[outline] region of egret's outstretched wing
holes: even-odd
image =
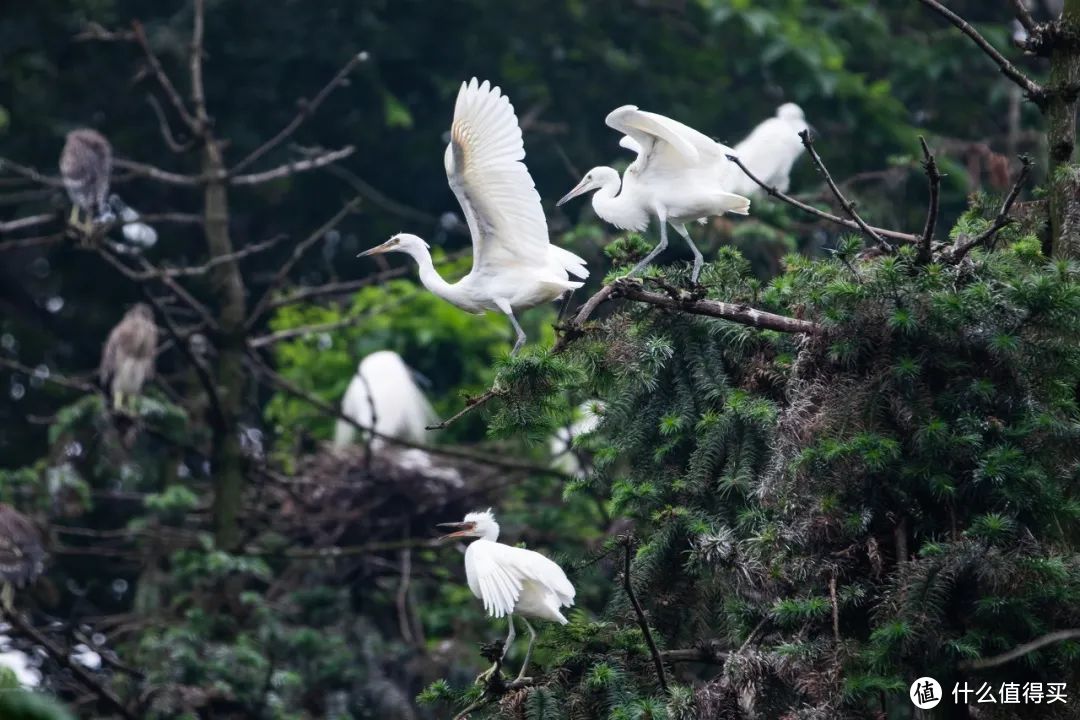
[[[549,243],[546,221],[535,185],[523,161],[525,155],[521,131],[512,105],[499,89],[474,78],[461,86],[456,102],[450,142],[444,158],[449,183],[463,209],[471,232],[474,250],[474,270],[511,265],[544,267]]]
[[[497,543],[482,542],[471,545],[466,557],[466,570],[469,585],[475,595],[481,599],[488,614],[498,618],[512,613],[519,598],[524,581],[532,581],[548,589],[558,598],[560,607],[573,605],[575,590],[563,571],[556,563],[536,552]]]
[[[631,137],[629,135],[625,135],[620,139],[619,144],[622,147],[635,153],[640,155],[642,151],[641,145]]]

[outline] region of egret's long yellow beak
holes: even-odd
[[[384,253],[388,251],[389,249],[385,243],[358,254],[357,257],[361,257]]]
[[[446,534],[438,538],[439,541],[451,538],[465,536],[472,531],[474,527],[474,523],[468,522],[454,522],[450,523],[440,523],[436,527],[448,529],[457,528],[457,531]]]
[[[563,204],[576,197],[586,192],[590,189],[586,179],[584,179],[568,193],[561,198],[556,204],[556,207],[562,206]]]

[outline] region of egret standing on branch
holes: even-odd
[[[750,201],[745,197],[729,192],[725,184],[731,164],[727,157],[732,150],[685,125],[664,116],[639,110],[636,106],[626,105],[611,112],[606,119],[607,125],[627,135],[619,143],[639,154],[620,179],[618,172],[609,167],[596,167],[589,171],[578,185],[557,202],[558,206],[588,191],[598,190],[592,200],[593,207],[599,217],[623,230],[645,231],[653,215],[660,223],[660,243],[627,274],[631,277],[650,264],[655,257],[667,247],[667,223],[687,241],[694,258],[691,281],[696,284],[704,259],[691,239],[686,223],[725,213],[749,215]]]
[[[508,617],[509,630],[502,654],[504,659],[515,638],[514,615],[520,615],[530,635],[527,652],[517,679],[525,678],[536,635],[526,616],[565,624],[569,621],[561,614],[561,608],[573,606],[575,589],[557,563],[534,551],[498,543],[499,527],[490,511],[467,513],[463,522],[442,524],[438,526],[457,530],[444,536],[440,540],[459,537],[478,537],[466,550],[465,559],[467,583],[474,596],[482,600],[485,609],[492,618]],[[498,663],[480,677],[485,678],[498,667]]]
[[[427,243],[413,234],[399,234],[359,256],[402,251],[418,262],[421,283],[433,293],[464,310],[477,314],[487,311],[500,311],[510,319],[517,337],[512,354],[517,353],[527,338],[514,313],[554,300],[584,284],[569,280],[570,275],[583,279],[589,275],[584,260],[569,251],[550,244],[546,221],[535,185],[523,161],[525,154],[521,132],[513,107],[499,89],[473,79],[461,85],[456,102],[450,142],[443,157],[448,180],[467,219],[473,245],[473,266],[468,275],[451,285],[435,271]]]
[[[809,129],[802,109],[794,103],[786,103],[778,108],[775,116],[761,123],[741,142],[734,148],[734,153],[753,175],[769,186],[786,193],[790,184],[790,174],[794,164],[805,150],[799,134]],[[731,164],[730,186],[733,191],[747,195],[752,195],[761,191],[761,187],[747,176],[737,165]]]

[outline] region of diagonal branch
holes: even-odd
[[[133,277],[133,279],[142,280],[198,276],[204,275],[219,265],[246,257],[269,249],[275,246],[288,236],[284,234],[279,234],[265,241],[248,245],[237,251],[224,255],[212,258],[204,264],[196,266],[187,266],[176,268],[164,268],[143,272]]]
[[[803,144],[815,165],[826,181],[830,189],[844,210],[864,233],[873,241],[891,251],[894,247],[888,242],[862,219],[855,210],[854,204],[845,198],[826,167],[813,145],[813,138],[809,130],[803,130],[799,134]]]
[[[1029,175],[1032,167],[1031,158],[1025,155],[1020,157],[1022,167],[1019,176],[1005,199],[993,223],[985,230],[974,238],[943,254],[943,259],[950,263],[955,264],[961,260],[974,248],[989,241],[1002,229],[1013,222],[1009,213]]]
[[[355,146],[347,146],[338,150],[327,152],[312,158],[290,162],[263,172],[244,175],[231,175],[230,184],[238,186],[259,184],[289,176],[298,173],[321,168],[332,164],[353,154],[355,150]]]
[[[85,393],[97,393],[97,387],[91,383],[56,374],[50,370],[47,375],[39,374],[38,370],[22,364],[16,361],[0,357],[0,367],[23,373],[30,377],[40,377],[47,382],[72,390]]]
[[[1080,639],[1080,629],[1068,629],[1048,633],[1002,654],[986,658],[982,658],[965,661],[958,666],[962,669],[983,669],[996,667],[1005,664],[1037,650],[1047,645],[1073,639]]]
[[[668,691],[667,680],[662,658],[654,640],[646,617],[642,607],[633,589],[631,575],[631,569],[632,539],[628,537],[624,541],[625,547],[623,577],[623,584],[625,592],[631,602],[654,663],[658,677],[659,685],[666,695]]]
[[[1028,8],[1023,0],[1010,0],[1015,15],[1017,19],[1029,34],[1033,34],[1036,30],[1037,24]]]
[[[274,275],[265,291],[255,305],[246,322],[246,329],[250,330],[266,310],[275,292],[285,280],[292,269],[302,258],[309,249],[324,238],[325,234],[338,225],[344,218],[355,210],[362,200],[358,197],[350,201],[331,218],[295,247],[291,256]]]
[[[310,102],[302,99],[298,102],[299,110],[296,116],[274,136],[238,163],[231,169],[230,174],[235,175],[275,148],[287,139],[310,117],[315,113],[323,102],[338,88],[346,84],[348,76],[359,64],[366,61],[368,57],[367,52],[361,52],[352,56],[349,60],[338,72],[316,95]]]
[[[1006,58],[995,48],[972,26],[966,21],[937,0],[918,0],[942,16],[967,36],[987,55],[997,64],[1001,72],[1020,87],[1030,99],[1036,102],[1040,102],[1045,94],[1044,88],[1029,78]]]
[[[862,229],[856,222],[819,209],[796,199],[767,184],[752,173],[736,155],[728,155],[727,159],[733,162],[755,183],[771,196],[816,217],[856,230]],[[911,243],[917,242],[921,236],[875,227],[872,229],[881,236],[902,242]]]
[[[20,218],[6,222],[0,222],[0,234],[12,233],[26,228],[35,227],[45,224],[57,219],[56,213],[48,213]]]
[[[168,148],[173,152],[178,154],[183,153],[190,149],[192,143],[181,143],[175,139],[167,118],[160,104],[154,95],[148,93],[146,97],[147,102],[150,106],[158,122],[160,133]]]
[[[918,259],[922,264],[931,261],[932,244],[939,208],[940,183],[942,177],[937,165],[936,160],[929,148],[924,138],[920,135],[919,139],[924,156],[923,167],[929,182],[929,204],[926,222],[919,247]]]
[[[132,26],[134,38],[141,48],[152,71],[160,86],[181,119],[193,134],[198,134],[198,125],[186,106],[179,93],[168,76],[150,45],[143,26],[139,21],[133,21]]]
[[[0,171],[10,171],[17,175],[21,176],[34,183],[46,186],[59,188],[65,186],[61,178],[45,175],[33,168],[19,164],[8,159],[0,157]]]

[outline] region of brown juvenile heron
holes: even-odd
[[[157,345],[157,330],[152,309],[146,303],[136,303],[112,330],[104,346],[100,368],[100,381],[109,393],[115,410],[121,410],[126,398],[134,411],[134,398],[140,395],[144,383],[153,375]]]
[[[40,534],[32,521],[9,505],[0,503],[0,609],[7,612],[12,609],[14,589],[33,582],[42,572],[46,555]]]
[[[59,167],[66,191],[73,205],[68,224],[83,235],[90,235],[95,224],[109,222],[115,217],[108,203],[109,186],[112,163],[112,148],[108,140],[100,133],[91,129],[77,129],[68,133],[60,158]]]

